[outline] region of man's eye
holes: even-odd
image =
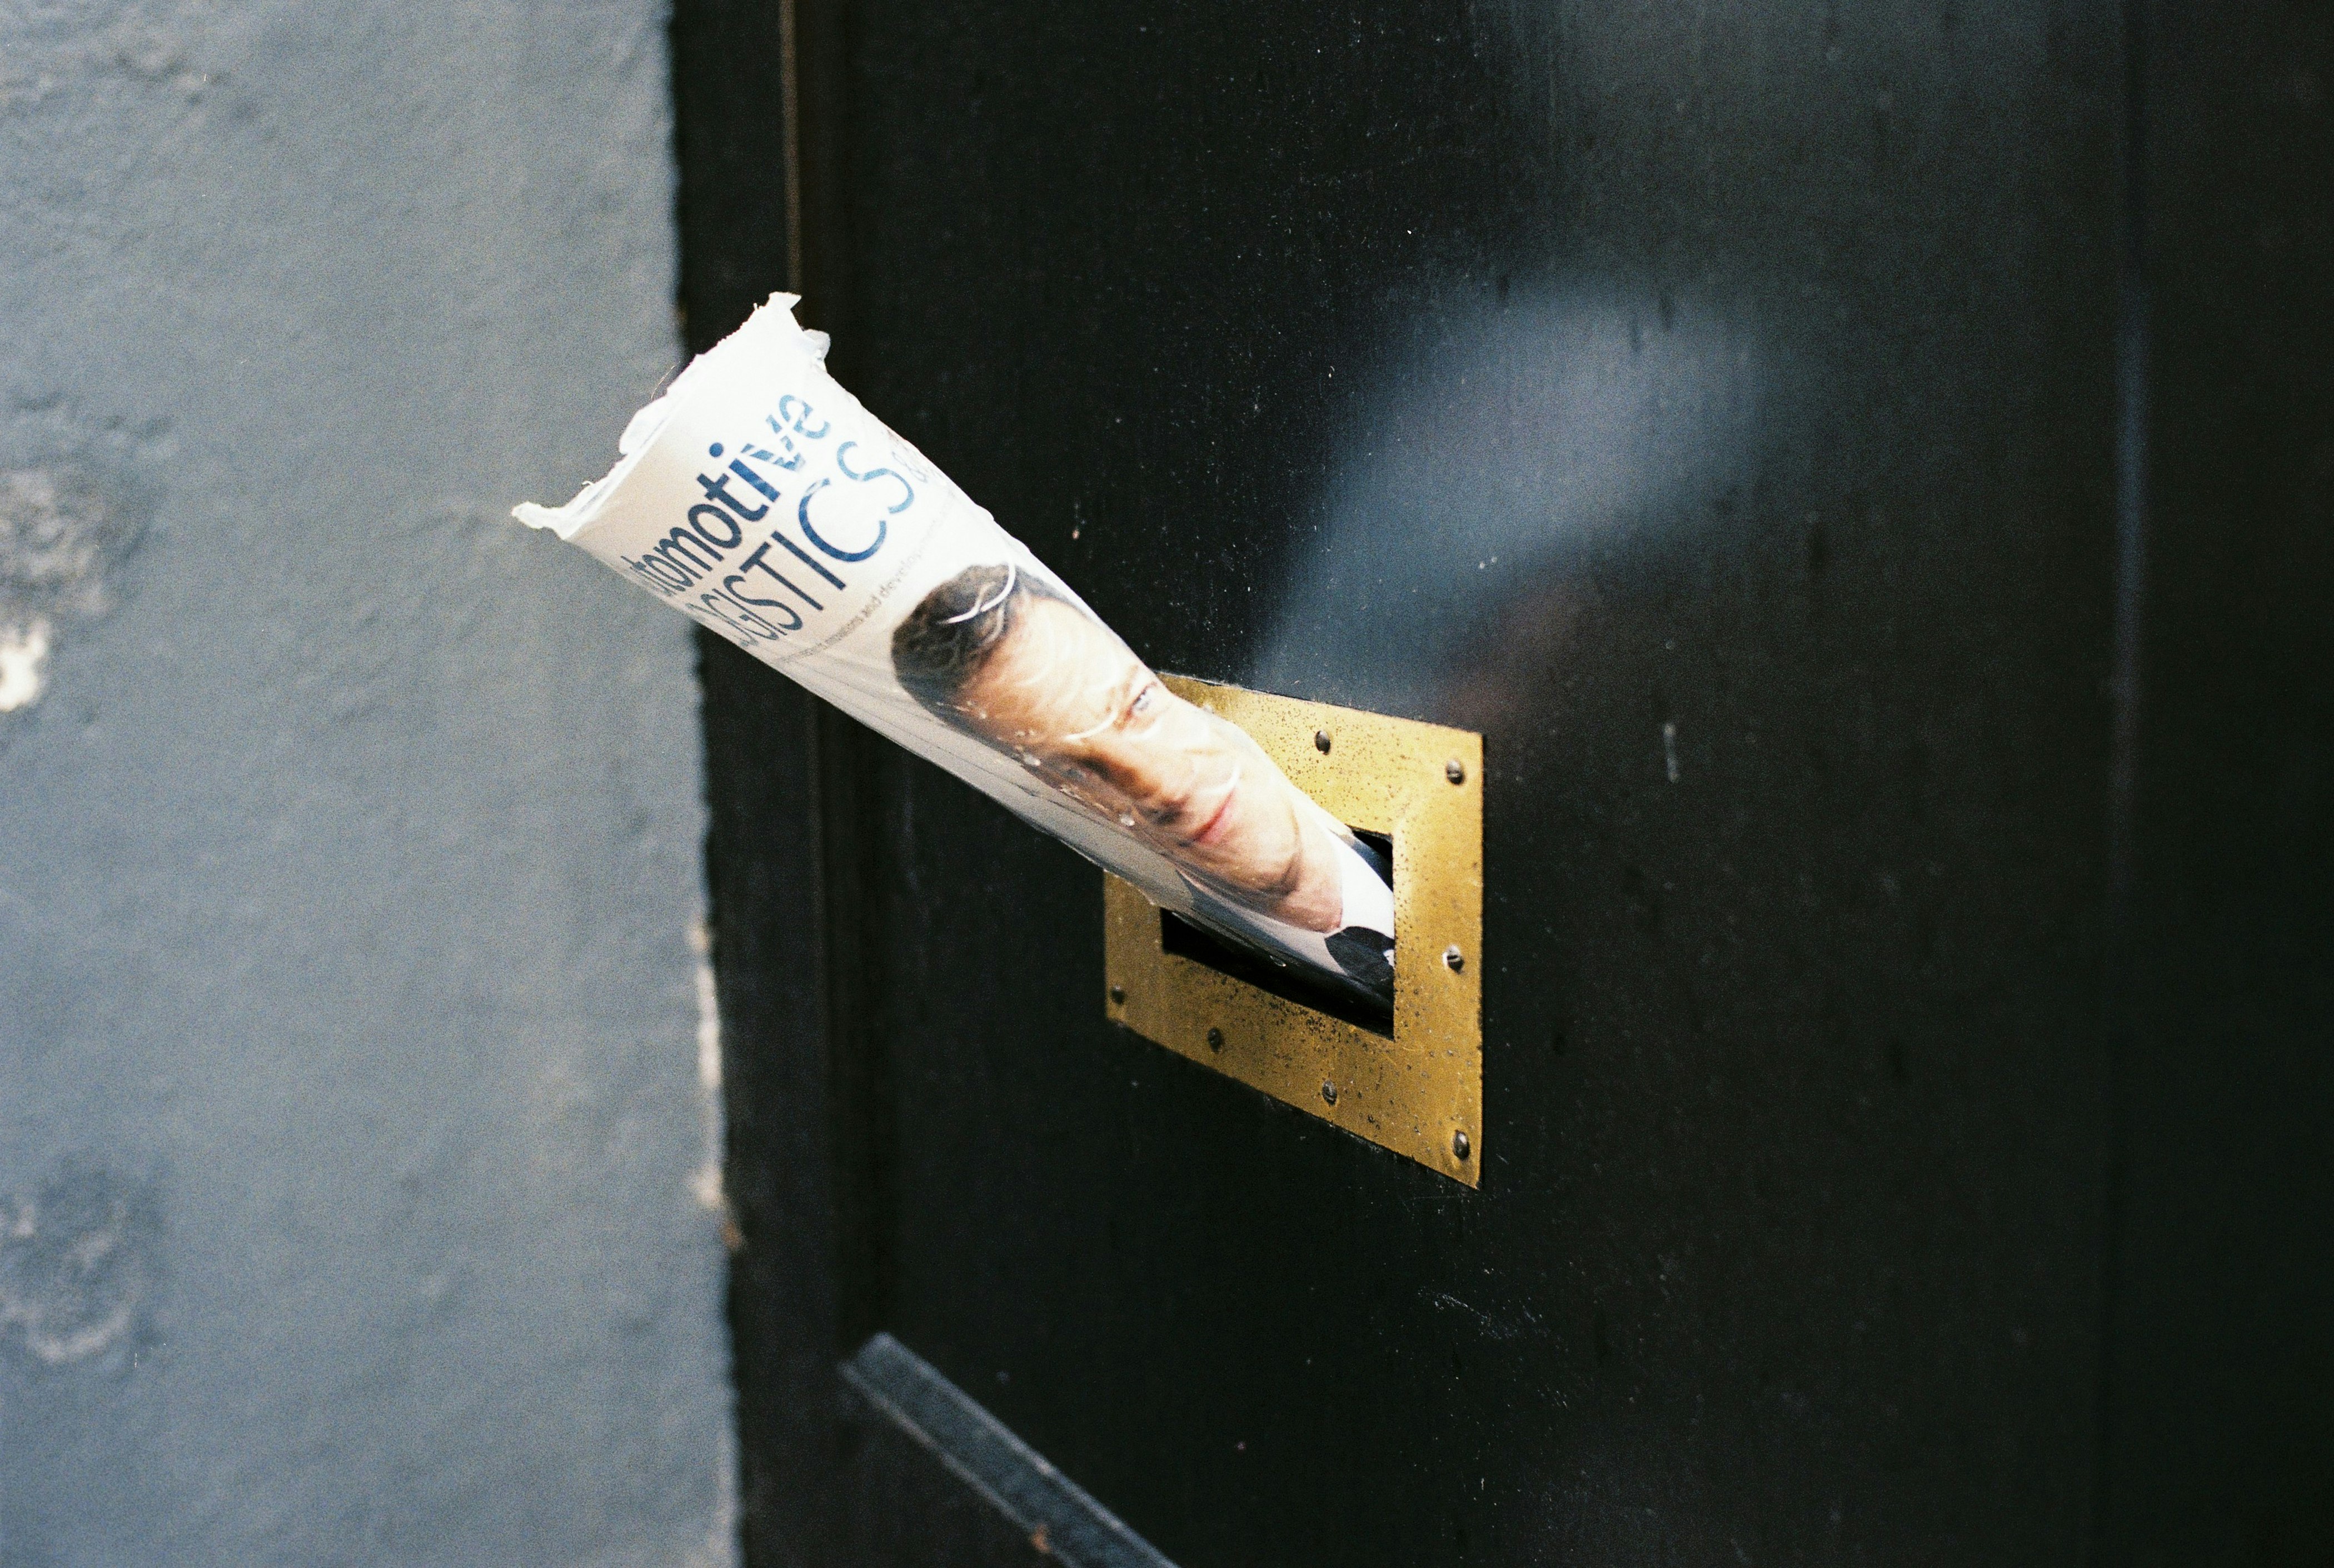
[[[1154,685],[1147,685],[1137,693],[1129,709],[1131,715],[1139,716],[1147,712],[1153,705],[1158,688]]]

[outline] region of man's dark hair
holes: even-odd
[[[931,591],[892,634],[892,657],[895,678],[921,707],[954,725],[965,721],[959,706],[961,693],[1018,624],[1034,601],[1073,602],[1051,584],[1012,564],[971,566]]]

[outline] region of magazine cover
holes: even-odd
[[[825,337],[795,322],[795,296],[779,294],[687,369],[623,430],[616,467],[562,507],[517,506],[520,521],[555,533],[892,740],[938,764],[1195,924],[1335,991],[1378,1007],[1392,1006],[1394,901],[1384,859],[1295,787],[1241,730],[1171,693],[1117,635],[1009,533],[826,373]]]

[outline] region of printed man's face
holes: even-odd
[[[1071,604],[1035,598],[1024,601],[1011,633],[958,697],[960,710],[987,737],[1018,753],[1075,798],[1125,826],[1199,879],[1261,911],[1318,929],[1334,926],[1342,904],[1331,845],[1316,828],[1309,841],[1290,785],[1240,731],[1169,692],[1116,637]]]

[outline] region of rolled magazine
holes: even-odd
[[[572,544],[890,739],[943,767],[1195,925],[1329,991],[1381,1009],[1392,1004],[1394,902],[1384,858],[1294,786],[1243,731],[1173,694],[1083,601],[914,447],[873,417],[825,370],[826,338],[795,322],[795,296],[779,294],[685,370],[625,428],[615,467],[557,509],[523,504],[513,515]]]

